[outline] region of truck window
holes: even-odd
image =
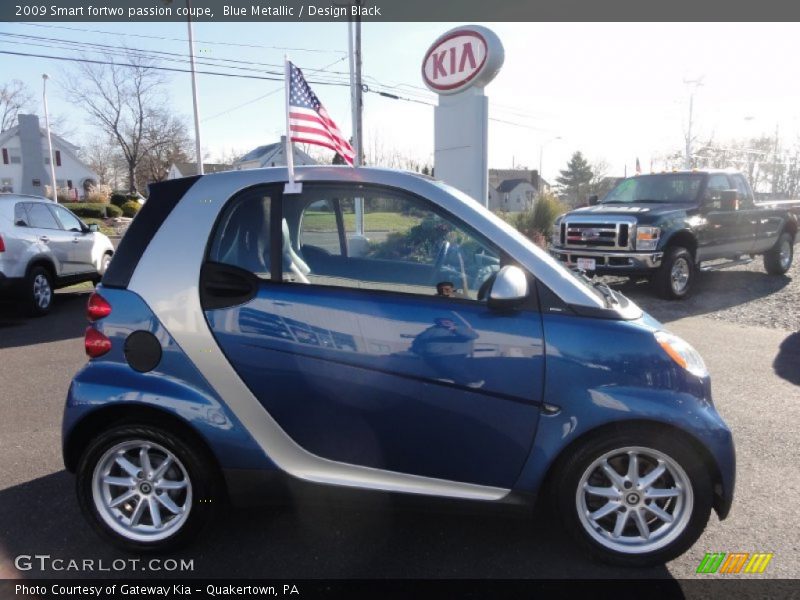
[[[743,175],[734,175],[732,178],[739,197],[740,205],[743,207],[752,207],[754,203],[752,192]]]
[[[721,210],[721,191],[730,190],[731,186],[726,174],[714,174],[709,177],[705,192],[705,200],[708,206],[714,210]]]

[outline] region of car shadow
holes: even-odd
[[[789,277],[772,275],[751,271],[723,271],[700,272],[688,297],[681,301],[660,299],[647,282],[615,278],[608,278],[609,285],[632,299],[646,311],[660,321],[667,322],[690,316],[698,316],[730,308],[771,295],[786,287],[793,280]]]
[[[92,287],[64,290],[56,292],[51,312],[43,317],[28,317],[22,306],[8,302],[0,305],[0,349],[18,347],[82,337],[87,324],[85,313],[88,296],[92,291]]]
[[[800,332],[796,332],[785,338],[779,347],[779,351],[773,363],[773,368],[776,374],[791,383],[800,386]]]
[[[358,502],[343,504],[337,493],[324,491],[311,499],[305,496],[275,507],[231,510],[223,506],[220,517],[192,546],[160,557],[194,562],[191,572],[148,571],[145,555],[124,553],[97,536],[81,515],[75,498],[73,475],[61,471],[0,491],[0,578],[126,578],[199,577],[324,578],[468,578],[627,579],[642,578],[673,579],[665,567],[627,570],[590,562],[565,537],[550,515],[521,509],[504,513],[502,507],[482,508],[480,503],[471,503],[456,511],[438,504],[409,504],[383,494],[364,494]],[[49,554],[51,558],[94,560],[95,571],[43,570],[34,562],[30,570],[18,570],[14,565],[15,556]],[[134,557],[142,562],[119,570],[97,571],[100,561],[107,568]]]

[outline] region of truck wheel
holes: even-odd
[[[687,297],[694,279],[695,273],[694,260],[692,254],[685,248],[678,246],[667,248],[661,266],[652,278],[652,282],[658,295],[666,299],[683,299]]]
[[[764,254],[763,260],[765,269],[769,274],[776,275],[783,275],[790,269],[793,259],[793,239],[791,235],[785,232],[779,238],[774,247]]]
[[[81,457],[77,471],[76,487],[79,503],[84,515],[99,533],[124,550],[136,552],[161,552],[181,546],[193,538],[212,517],[220,498],[218,478],[206,457],[190,444],[166,430],[144,424],[119,426],[103,433],[93,440]]]
[[[579,545],[593,557],[604,562],[627,567],[642,567],[662,564],[682,554],[693,545],[705,529],[712,507],[713,489],[708,472],[697,452],[669,431],[654,427],[645,427],[636,431],[623,431],[590,438],[559,465],[552,481],[551,495],[566,530]]]
[[[49,313],[52,307],[54,293],[51,274],[47,269],[41,266],[34,266],[29,272],[26,283],[26,293],[28,305],[28,311],[31,316],[43,316]]]

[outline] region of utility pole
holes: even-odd
[[[51,133],[50,126],[48,109],[46,91],[46,83],[48,79],[48,75],[46,73],[42,75],[43,81],[43,106],[45,117],[46,132],[48,147],[48,160],[50,167],[52,194],[52,198],[54,202],[57,202],[57,188],[55,170],[54,155],[52,147]]]
[[[191,18],[191,0],[186,0],[187,9],[189,9],[187,18],[189,49],[192,90],[195,131],[196,165],[198,175],[204,175],[204,170],[201,149],[201,141],[198,94],[196,77],[192,19]]]
[[[686,138],[685,159],[684,166],[687,170],[692,168],[692,148],[693,106],[694,96],[698,87],[702,86],[703,77],[702,76],[696,79],[692,80],[683,79],[685,84],[693,87],[690,92],[689,103],[689,117]]]
[[[355,18],[350,20],[348,25],[348,47],[349,51],[352,117],[354,160],[354,168],[362,165],[362,137],[363,109],[362,96],[363,92],[362,83],[361,36],[361,18],[359,9]],[[364,236],[364,203],[363,198],[355,198],[354,206],[355,210],[355,235]],[[360,8],[361,0],[355,0],[354,5]]]

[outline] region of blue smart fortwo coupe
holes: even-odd
[[[708,373],[698,353],[619,293],[568,270],[474,200],[437,181],[409,173],[367,168],[310,167],[298,169],[301,193],[285,193],[285,168],[220,173],[159,183],[129,229],[99,287],[89,300],[85,346],[90,359],[71,384],[62,427],[65,466],[76,474],[78,499],[87,519],[98,531],[130,551],[163,551],[190,540],[220,504],[268,500],[276,479],[500,504],[549,494],[566,530],[595,557],[618,564],[645,565],[664,562],[687,550],[703,531],[713,507],[721,519],[730,511],[736,466],[731,434],[713,406]]]

